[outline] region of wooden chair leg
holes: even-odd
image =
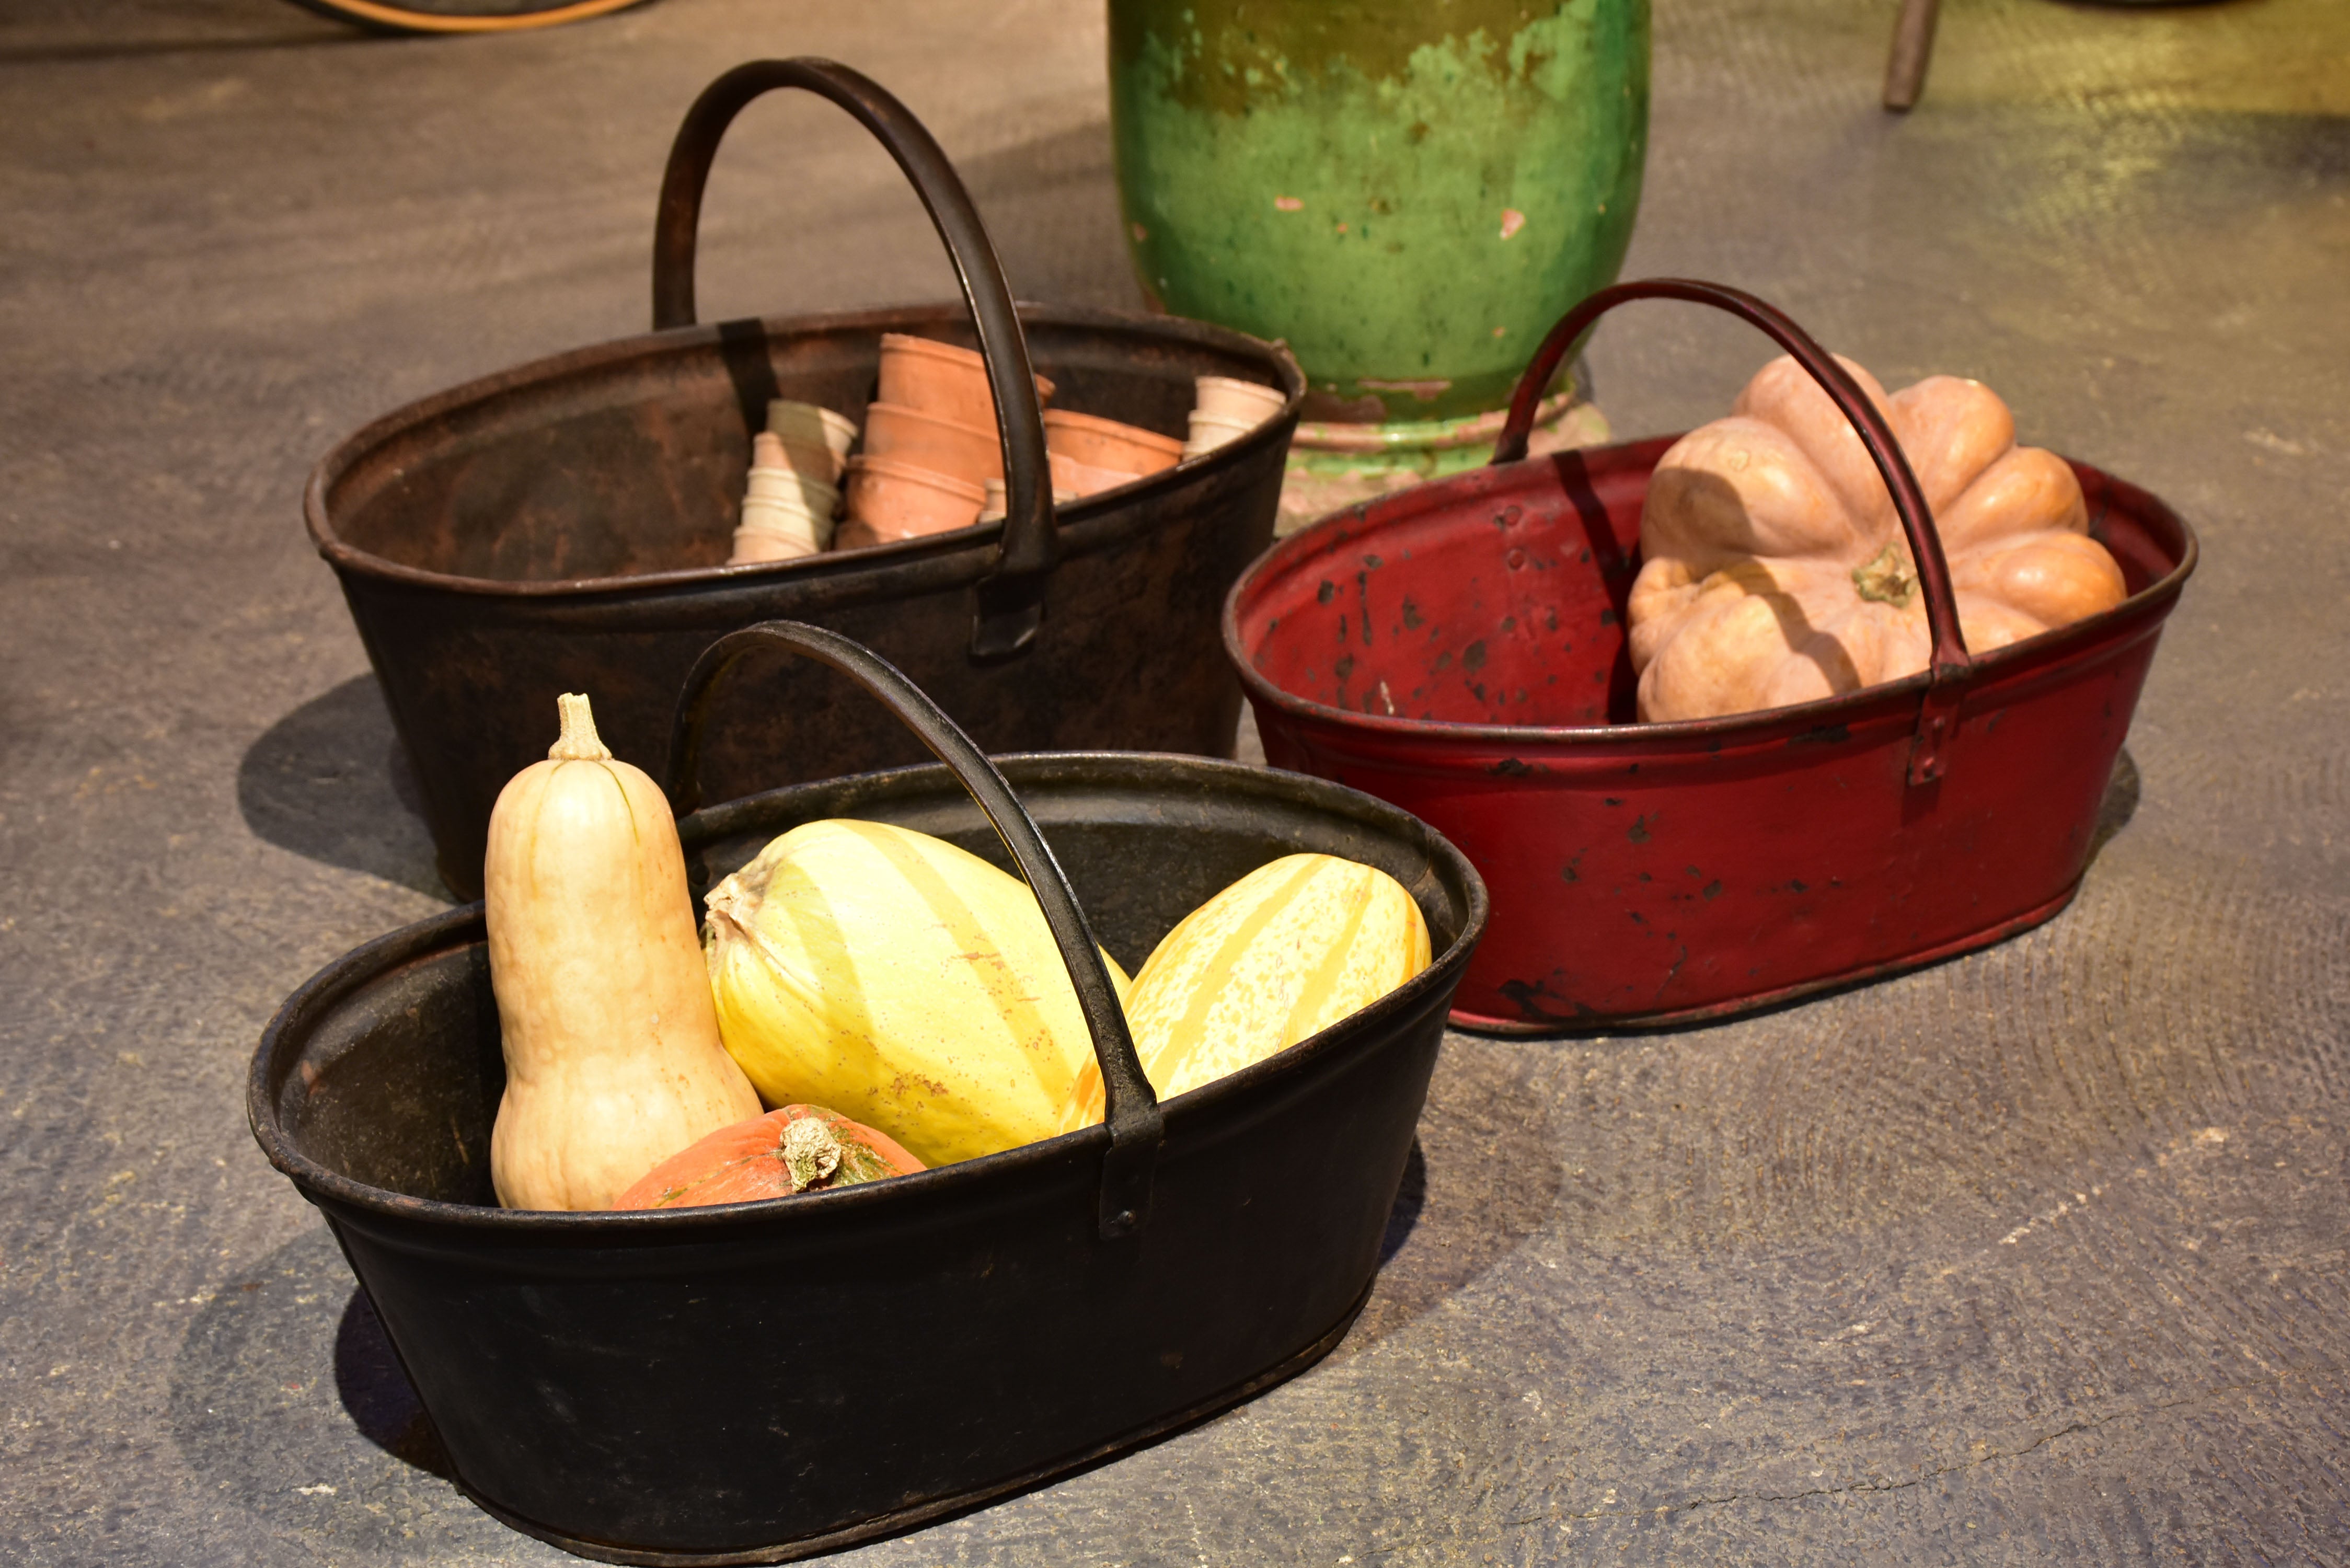
[[[1906,112],[1913,107],[1920,93],[1931,54],[1939,0],[1904,0],[1894,30],[1883,89],[1883,105],[1888,111]]]

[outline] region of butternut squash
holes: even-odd
[[[837,819],[806,824],[775,839],[754,859],[710,891],[705,951],[723,1043],[769,1103],[810,1102],[832,1107],[892,1137],[931,1167],[1050,1137],[1078,1072],[1094,1062],[1090,1034],[1039,906],[1026,884],[941,839],[890,825]],[[1127,979],[1112,961],[1109,973],[1122,998]]]
[[[614,758],[597,734],[588,699],[571,693],[558,699],[562,732],[545,760],[510,780],[493,809],[484,873],[491,980],[498,1008],[508,1078],[492,1135],[491,1170],[499,1202],[511,1209],[601,1210],[655,1163],[714,1131],[761,1113],[757,1094],[722,1046],[675,826],[663,794],[644,773]]]
[[[1178,1096],[1263,1059],[1364,1008],[1425,970],[1432,959],[1430,935],[1416,902],[1399,883],[1377,868],[1326,854],[1296,854],[1276,859],[1226,888],[1180,922],[1159,944],[1136,976],[1125,1000],[1130,1031],[1147,1075],[1161,1099]],[[1087,1063],[1064,1109],[1062,1131],[1092,1124],[1104,1116],[1104,1096],[1097,1064]]]

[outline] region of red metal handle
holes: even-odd
[[[1944,772],[1944,752],[1959,701],[1974,663],[1964,646],[1947,562],[1926,500],[1900,444],[1880,412],[1837,360],[1782,311],[1743,290],[1698,280],[1666,278],[1621,284],[1596,292],[1572,309],[1546,336],[1518,384],[1491,462],[1496,464],[1524,460],[1539,400],[1568,353],[1600,317],[1618,305],[1639,299],[1664,298],[1703,304],[1738,317],[1771,337],[1814,378],[1854,426],[1887,488],[1917,566],[1932,640],[1929,676],[1908,773],[1911,784],[1931,784]]]

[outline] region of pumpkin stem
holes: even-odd
[[[1898,608],[1905,607],[1918,589],[1918,581],[1908,563],[1889,543],[1870,561],[1852,571],[1851,577],[1858,595],[1865,599],[1888,604]]]
[[[810,1116],[793,1120],[786,1127],[779,1150],[789,1178],[795,1194],[823,1184],[841,1167],[842,1147],[829,1126],[821,1117]]]
[[[547,754],[551,761],[609,761],[613,754],[602,742],[597,731],[588,697],[583,694],[567,693],[557,696],[560,734]]]

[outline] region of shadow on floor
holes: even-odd
[[[2096,818],[2087,862],[2092,865],[2106,845],[2132,820],[2140,803],[2142,785],[2138,769],[2126,745],[2117,754]]]
[[[237,789],[240,811],[256,837],[317,861],[373,876],[444,899],[451,897],[440,879],[415,782],[373,676],[362,676],[345,682],[282,718],[250,746],[239,768]]]
[[[440,1438],[396,1355],[364,1289],[354,1290],[341,1316],[335,1342],[334,1366],[338,1396],[358,1431],[377,1447],[411,1466],[451,1480],[455,1476]]]
[[[1549,1120],[1550,1094],[1534,1084],[1555,1052],[1555,1043],[1503,1041],[1448,1033],[1380,1249],[1380,1272],[1371,1299],[1333,1360],[1342,1362],[1398,1332],[1495,1267],[1551,1220],[1565,1173]]]
[[[1409,1153],[1397,1197],[1381,1240],[1379,1264],[1384,1269],[1395,1257],[1414,1231],[1427,1201],[1427,1169],[1423,1148],[1416,1137]]]
[[[201,1293],[172,1368],[162,1424],[198,1494],[214,1510],[234,1510],[277,1540],[298,1532],[320,1559],[376,1563],[412,1560],[413,1542],[400,1532],[425,1514],[472,1521],[473,1512],[448,1497],[450,1466],[371,1310],[325,1225],[316,1223],[274,1251],[238,1262]],[[324,1501],[339,1497],[383,1506],[327,1508]],[[485,1541],[504,1532],[483,1520]]]

